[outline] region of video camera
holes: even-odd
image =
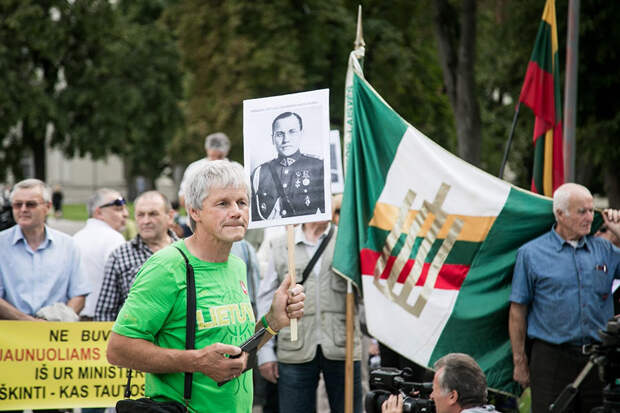
[[[434,402],[429,398],[432,391],[432,383],[419,383],[411,381],[414,377],[411,369],[407,367],[402,370],[386,367],[381,367],[370,372],[370,389],[365,398],[365,408],[367,413],[380,413],[383,402],[388,399],[391,394],[403,394],[403,413],[435,413],[435,408]]]
[[[587,374],[594,366],[598,367],[599,378],[605,385],[603,392],[603,405],[592,410],[592,413],[620,413],[620,319],[614,317],[608,321],[607,325],[605,330],[599,330],[599,335],[601,339],[601,344],[585,346],[584,353],[590,356],[589,362],[579,375],[575,381],[567,386],[550,407],[549,411],[553,413],[557,413],[565,411],[568,407],[576,394],[579,386]]]

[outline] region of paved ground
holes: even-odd
[[[70,235],[74,234],[83,227],[84,227],[85,223],[84,221],[72,221],[64,219],[57,219],[53,217],[48,217],[47,223],[50,227],[66,233]]]

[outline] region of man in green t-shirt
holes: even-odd
[[[145,395],[159,401],[172,400],[183,402],[185,372],[193,372],[192,398],[187,407],[190,412],[204,412],[208,411],[250,413],[252,405],[252,377],[250,372],[242,373],[246,366],[248,356],[245,352],[238,358],[228,358],[241,353],[239,345],[266,323],[273,334],[302,316],[305,296],[301,285],[290,286],[288,277],[274,294],[271,308],[261,321],[256,323],[248,295],[245,265],[240,259],[230,254],[232,243],[243,238],[248,224],[249,191],[243,169],[239,164],[223,161],[215,161],[207,164],[193,176],[186,192],[186,203],[193,235],[155,253],[141,268],[113,327],[107,350],[108,361],[113,364],[146,372]],[[175,246],[183,251],[194,269],[197,301],[196,322],[196,350],[185,350],[186,302],[186,268],[184,259]],[[219,388],[217,382],[231,380]],[[265,334],[262,344],[270,338],[271,334]]]

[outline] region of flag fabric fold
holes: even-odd
[[[438,358],[450,352],[464,352],[473,356],[485,371],[490,387],[510,392],[518,390],[512,380],[512,361],[508,330],[508,312],[511,277],[516,251],[523,243],[549,230],[554,220],[551,200],[515,187],[472,166],[440,147],[399,116],[381,97],[364,78],[360,68],[353,66],[350,119],[351,131],[344,196],[333,264],[335,271],[351,280],[363,295],[369,332],[381,342],[420,365],[431,366]]]
[[[558,43],[555,4],[555,0],[547,0],[526,74],[519,100],[531,108],[535,115],[535,121],[533,138],[534,144],[534,161],[531,188],[533,192],[551,196],[554,190],[564,182],[562,111],[558,54]]]

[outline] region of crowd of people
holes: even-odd
[[[127,241],[122,235],[129,217],[127,202],[119,191],[102,187],[87,200],[88,220],[73,237],[49,227],[45,221],[52,209],[53,194],[48,185],[34,178],[17,182],[9,193],[12,220],[0,234],[0,320],[115,321],[106,351],[109,363],[146,372],[146,395],[157,400],[172,400],[186,405],[190,411],[224,411],[249,412],[254,401],[260,400],[264,412],[316,412],[316,390],[320,377],[324,380],[330,412],[344,412],[345,352],[345,308],[346,282],[331,269],[341,197],[333,200],[333,221],[311,222],[296,226],[294,244],[298,284],[292,285],[288,276],[287,234],[265,236],[258,250],[244,238],[251,209],[250,194],[256,193],[240,164],[226,160],[231,144],[224,133],[210,134],[205,141],[206,157],[187,167],[178,197],[187,212],[187,222],[179,220],[169,199],[161,191],[146,191],[133,200],[137,234]],[[582,345],[599,343],[598,332],[614,314],[613,280],[620,277],[620,210],[603,210],[603,224],[595,235],[590,235],[594,214],[593,197],[584,186],[564,183],[554,194],[553,206],[556,222],[549,232],[523,245],[517,254],[511,293],[508,329],[512,346],[515,382],[532,390],[532,413],[543,412],[589,362]],[[449,354],[435,362],[432,397],[439,413],[495,411],[487,402],[486,377],[475,361],[466,354]],[[602,383],[593,371],[584,379],[572,406],[574,412],[586,412],[602,403]],[[363,412],[363,369],[362,329],[357,315],[354,324],[354,412]],[[195,346],[186,349],[186,308],[190,288],[196,291]],[[263,327],[265,332],[255,361],[237,346]],[[290,113],[274,122],[274,130],[294,130],[298,120]],[[403,395],[390,397],[383,405],[383,412],[403,412]],[[290,320],[298,319],[299,340],[290,341]],[[190,401],[183,398],[187,373],[194,387]],[[104,412],[104,408],[84,408],[82,412]],[[285,120],[294,126],[279,128]]]

